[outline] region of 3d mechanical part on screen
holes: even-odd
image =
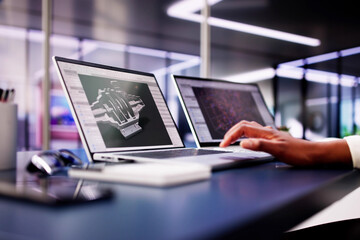
[[[115,87],[113,88],[109,88],[99,89],[97,99],[91,106],[91,108],[97,122],[101,122],[112,125],[112,126],[117,128],[126,139],[134,135],[142,130],[138,123],[139,121],[139,114],[141,110],[145,107],[145,105],[139,96],[128,94],[120,89],[115,80],[110,83]]]

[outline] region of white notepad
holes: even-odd
[[[73,168],[68,171],[69,177],[91,180],[125,183],[141,185],[162,187],[178,185],[198,181],[209,179],[211,175],[211,171],[210,167],[205,166],[198,164],[185,164],[181,163],[177,164],[149,163],[124,163],[126,164],[109,165],[105,166],[100,169],[94,170]]]

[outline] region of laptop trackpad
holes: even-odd
[[[231,155],[229,156],[224,156],[220,158],[222,159],[235,161],[244,160],[249,160],[254,159],[257,157],[249,156],[237,156]]]

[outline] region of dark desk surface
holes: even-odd
[[[276,238],[283,232],[360,186],[360,174],[355,170],[330,170],[321,169],[315,170],[295,169],[281,163],[272,162],[264,164],[214,172],[210,180],[171,188],[156,188],[118,184],[105,184],[114,189],[115,195],[113,199],[80,205],[57,207],[52,207],[17,201],[0,197],[0,239],[159,239],[189,239],[227,237]],[[30,153],[23,152],[18,154],[18,166],[23,167],[23,163],[29,159]],[[0,176],[7,173],[0,172]]]

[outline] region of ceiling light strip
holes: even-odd
[[[307,58],[306,59],[307,64],[313,64],[318,63],[335,59],[337,59],[339,56],[337,52],[331,52],[333,53],[329,53],[315,56]]]
[[[210,17],[208,21],[211,26],[215,26],[237,31],[270,38],[291,42],[310,46],[315,47],[321,44],[320,40],[295,34],[285,32],[256,26],[237,22],[222,19],[218,18]]]
[[[167,67],[162,68],[152,71],[153,74],[158,77],[163,76],[169,73],[175,74],[174,73],[200,65],[200,58],[198,57],[194,57],[193,59],[183,62],[174,64]]]
[[[320,40],[313,38],[285,32],[251,25],[218,18],[210,17],[208,20],[209,24],[212,26],[243,32],[260,36],[267,37],[290,42],[306,45],[314,47],[318,46],[321,44]],[[185,20],[199,23],[203,21],[202,16],[194,13],[198,11],[202,8],[204,1],[202,0],[185,0],[174,4],[168,8],[167,13],[169,16]],[[208,5],[214,5],[222,0],[208,0]]]
[[[308,65],[311,64],[332,60],[339,58],[339,56],[338,52],[330,52],[332,53],[328,53],[315,56],[303,59],[296,60],[279,64],[279,67],[300,67],[305,65],[305,60]],[[360,47],[355,47],[353,48],[347,49],[339,51],[341,56],[341,57],[352,56],[350,55],[360,54]]]
[[[265,69],[261,69],[245,73],[233,75],[232,76],[224,77],[223,79],[234,82],[246,83],[257,82],[262,80],[271,79],[275,76],[275,69],[271,68],[263,68]]]
[[[342,86],[348,87],[352,87],[357,83],[358,79],[357,77],[343,74],[339,76],[337,73],[317,70],[313,69],[306,69],[305,78],[307,81],[321,83],[325,84],[329,83],[333,85],[338,85],[339,81],[339,77],[340,77],[340,82]],[[300,80],[303,78],[304,73],[304,69],[299,67],[287,68],[286,68],[281,67],[276,70],[276,75],[280,77],[289,78],[293,79]]]
[[[347,50],[342,50],[341,53],[342,57],[344,57],[352,55],[359,54],[360,52],[360,47],[353,47],[355,48],[345,49]]]

